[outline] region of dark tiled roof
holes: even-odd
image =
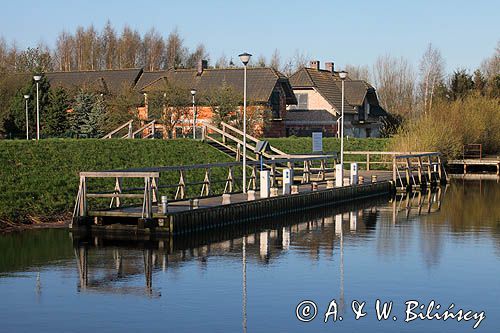
[[[345,95],[346,99],[350,105],[357,106],[362,106],[364,102],[366,96],[369,90],[372,90],[374,93],[374,88],[370,85],[364,81],[360,80],[345,80]],[[335,81],[335,83],[341,91],[341,81]]]
[[[83,86],[91,87],[102,92],[117,93],[124,88],[133,88],[142,73],[142,69],[124,69],[122,70],[81,71],[61,72],[54,72],[45,74],[51,85],[51,87],[60,87],[68,89],[72,89],[79,88]]]
[[[286,114],[285,122],[288,124],[331,124],[336,123],[336,117],[329,112],[325,110],[289,110]]]
[[[306,88],[313,87],[337,110],[341,110],[342,98],[341,88],[340,90],[335,83],[340,79],[338,79],[338,74],[325,70],[320,70],[309,68],[302,68],[290,77],[290,83],[294,89],[297,88]],[[345,112],[352,113],[356,112],[354,105],[350,105],[345,98],[344,101]]]
[[[138,91],[142,91],[143,88],[165,75],[167,71],[144,71],[137,82],[134,88]]]
[[[156,72],[156,74],[149,74],[152,80],[148,83],[141,79],[136,88],[140,92],[154,91],[162,88],[165,81],[187,88],[194,88],[202,93],[207,92],[221,86],[224,83],[232,87],[235,91],[242,92],[244,76],[242,68],[229,68],[227,69],[205,69],[200,76],[196,69],[182,69],[170,70],[163,72]],[[287,104],[296,104],[296,99],[288,79],[281,73],[271,68],[248,68],[247,73],[247,85],[248,99],[254,102],[265,103],[269,101],[272,92],[278,82],[284,88],[287,100]],[[156,80],[152,77],[157,74]]]

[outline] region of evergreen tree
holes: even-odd
[[[30,137],[34,137],[36,134],[36,101],[37,103],[36,82],[32,79],[13,96],[9,109],[9,117],[8,117],[10,126],[9,131],[11,137],[25,137],[26,119],[26,108],[24,95],[29,95],[28,106],[29,119]],[[40,135],[42,138],[45,134],[42,126],[47,108],[49,105],[49,96],[50,84],[44,75],[39,82],[39,97],[40,123]]]
[[[473,79],[474,85],[474,89],[479,93],[483,96],[486,92],[486,87],[487,81],[480,70],[478,68],[474,73]]]
[[[49,99],[50,103],[47,109],[44,119],[44,131],[45,135],[49,136],[58,137],[64,136],[67,132],[69,128],[68,115],[67,115],[69,107],[68,95],[65,90],[61,88],[56,89],[51,91],[49,95]]]
[[[474,88],[474,82],[471,75],[467,73],[466,69],[457,69],[454,73],[451,79],[450,86],[450,96],[453,100],[462,99],[468,95],[470,91]]]
[[[104,118],[105,108],[102,96],[98,96],[91,92],[80,90],[76,96],[73,111],[69,118],[71,132],[78,137],[82,136],[88,138],[92,138],[99,137],[102,133],[101,126]]]

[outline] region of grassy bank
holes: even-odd
[[[186,140],[99,140],[95,139],[75,140],[53,140],[34,142],[0,140],[0,221],[12,223],[34,222],[51,220],[72,210],[78,187],[78,172],[87,171],[137,167],[148,167],[164,165],[183,165],[227,161],[232,161],[229,157],[203,143]],[[178,181],[173,178],[168,181]]]
[[[271,145],[287,153],[294,154],[312,154],[312,138],[308,137],[289,137],[287,138],[273,138],[267,139]],[[345,151],[383,151],[387,150],[389,143],[389,139],[371,138],[364,139],[354,138],[344,139]],[[340,139],[336,138],[323,138],[323,152],[336,152],[340,151]]]

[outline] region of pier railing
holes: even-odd
[[[79,189],[74,210],[74,217],[86,217],[89,210],[89,199],[100,200],[101,204],[99,208],[103,208],[102,200],[109,200],[108,208],[115,208],[142,205],[142,215],[144,219],[152,218],[153,206],[158,204],[162,195],[166,195],[169,201],[180,201],[188,199],[203,198],[241,191],[243,187],[241,180],[242,167],[240,162],[201,164],[197,165],[173,166],[94,172],[81,172]],[[270,172],[270,187],[281,187],[282,177],[278,171],[278,167],[286,167],[293,170],[295,181],[304,184],[315,182],[321,183],[333,179],[336,161],[334,155],[288,158],[275,158],[263,160],[262,164],[258,161],[248,161],[248,176],[247,190],[259,190],[258,170],[265,165]],[[104,180],[91,186],[88,180],[92,179]]]

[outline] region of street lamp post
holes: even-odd
[[[196,139],[196,110],[195,101],[196,89],[191,89],[192,100],[193,114],[193,139]]]
[[[31,95],[24,95],[25,102],[26,120],[26,140],[29,140],[29,121],[28,104],[28,100],[30,96]]]
[[[39,81],[41,80],[41,76],[40,75],[36,75],[32,78],[35,80],[36,84],[36,90],[37,104],[36,102],[37,109],[36,128],[36,140],[38,141],[40,138],[40,119],[39,100]]]
[[[239,57],[244,66],[244,89],[243,122],[243,193],[247,193],[246,186],[246,132],[247,128],[246,123],[246,117],[247,95],[247,65],[252,55],[246,52],[239,55]]]
[[[341,102],[341,158],[340,162],[342,169],[342,177],[343,175],[343,171],[344,151],[344,101],[345,95],[344,88],[345,80],[347,76],[347,72],[343,71],[339,72],[339,74],[342,84],[342,92],[341,97],[342,101]]]

